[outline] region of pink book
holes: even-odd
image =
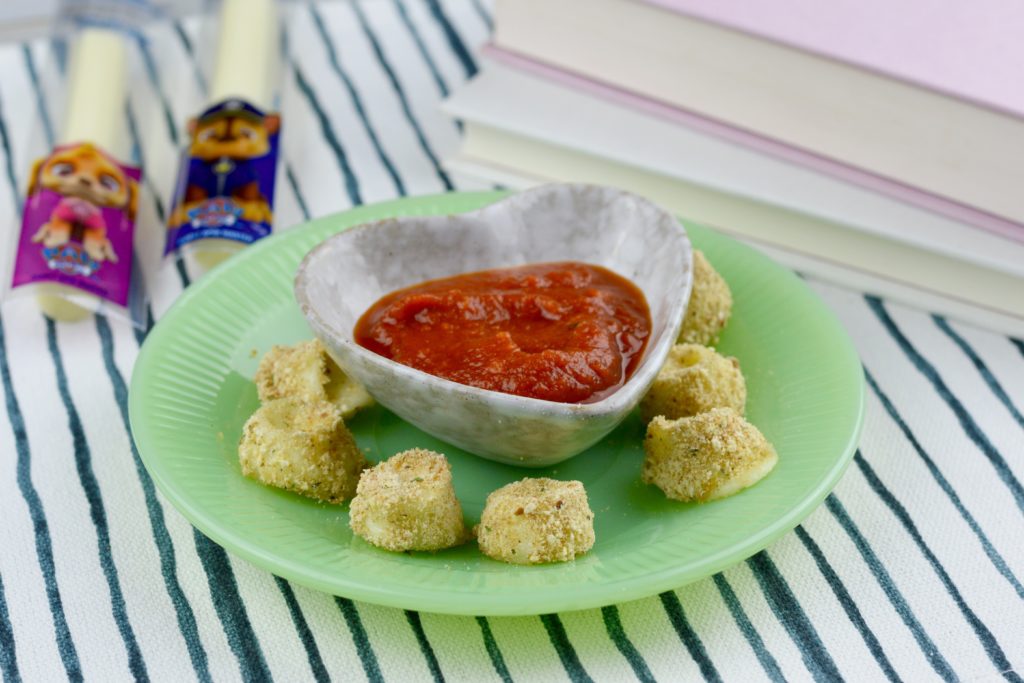
[[[1019,0],[791,0],[758,3],[746,0],[641,0],[651,4],[851,64],[1024,118],[1024,2]]]

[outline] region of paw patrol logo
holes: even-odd
[[[59,247],[46,248],[42,249],[42,256],[50,269],[71,275],[77,275],[89,277],[98,271],[101,264],[88,255],[85,251],[75,244],[66,244]]]
[[[190,224],[193,228],[226,227],[233,226],[239,219],[242,213],[242,208],[229,199],[225,198],[216,198],[205,202],[187,212]]]

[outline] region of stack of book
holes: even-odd
[[[549,181],[579,181],[614,185],[643,194],[683,217],[738,235],[799,270],[1015,334],[1024,334],[1024,93],[1019,76],[1024,65],[1024,5],[1010,0],[983,0],[963,6],[926,0],[835,2],[792,0],[755,4],[735,0],[497,0],[493,43],[485,47],[482,73],[445,102],[445,111],[465,122],[463,147],[447,164],[452,171],[516,188]]]

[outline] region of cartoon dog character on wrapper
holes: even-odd
[[[192,215],[211,199],[228,197],[241,210],[239,219],[255,223],[271,223],[273,215],[268,199],[263,195],[255,169],[249,161],[271,153],[271,139],[279,131],[280,117],[276,114],[265,114],[241,101],[230,100],[212,108],[197,119],[190,120],[189,129],[191,140],[188,153],[191,158],[185,187],[171,216],[170,227],[175,228],[188,224]]]
[[[45,188],[63,196],[46,221],[30,240],[49,248],[61,247],[71,241],[80,242],[84,251],[96,262],[110,261],[117,264],[118,258],[107,235],[107,226],[100,207],[109,207],[122,210],[132,222],[137,211],[138,193],[137,182],[126,175],[120,166],[97,147],[89,143],[58,146],[49,156],[37,161],[32,168],[27,195],[31,197]]]

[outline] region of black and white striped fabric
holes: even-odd
[[[73,325],[49,323],[28,303],[12,303],[0,317],[0,363],[4,408],[0,426],[0,670],[5,680],[390,680],[905,680],[1022,680],[1024,659],[1024,343],[862,295],[811,281],[857,341],[870,387],[863,441],[854,463],[836,490],[806,522],[767,550],[712,578],[655,597],[599,610],[528,618],[462,618],[395,610],[333,597],[287,583],[230,555],[201,535],[156,493],[128,437],[126,383],[143,336],[104,316]],[[490,31],[489,5],[474,0],[367,0],[357,3],[299,5],[289,20],[284,155],[286,181],[279,191],[279,223],[286,226],[363,202],[459,188],[437,162],[455,149],[460,131],[436,108],[440,98],[476,71],[474,51]],[[125,123],[148,181],[139,214],[144,225],[162,226],[187,112],[182,102],[199,94],[203,76],[195,61],[196,28],[187,23],[154,28],[141,50]],[[47,143],[32,132],[55,117],[42,85],[60,77],[59,50],[47,43],[0,47],[0,209],[8,233],[16,228],[25,172]],[[190,273],[170,267],[154,292],[155,318],[178,296]]]

